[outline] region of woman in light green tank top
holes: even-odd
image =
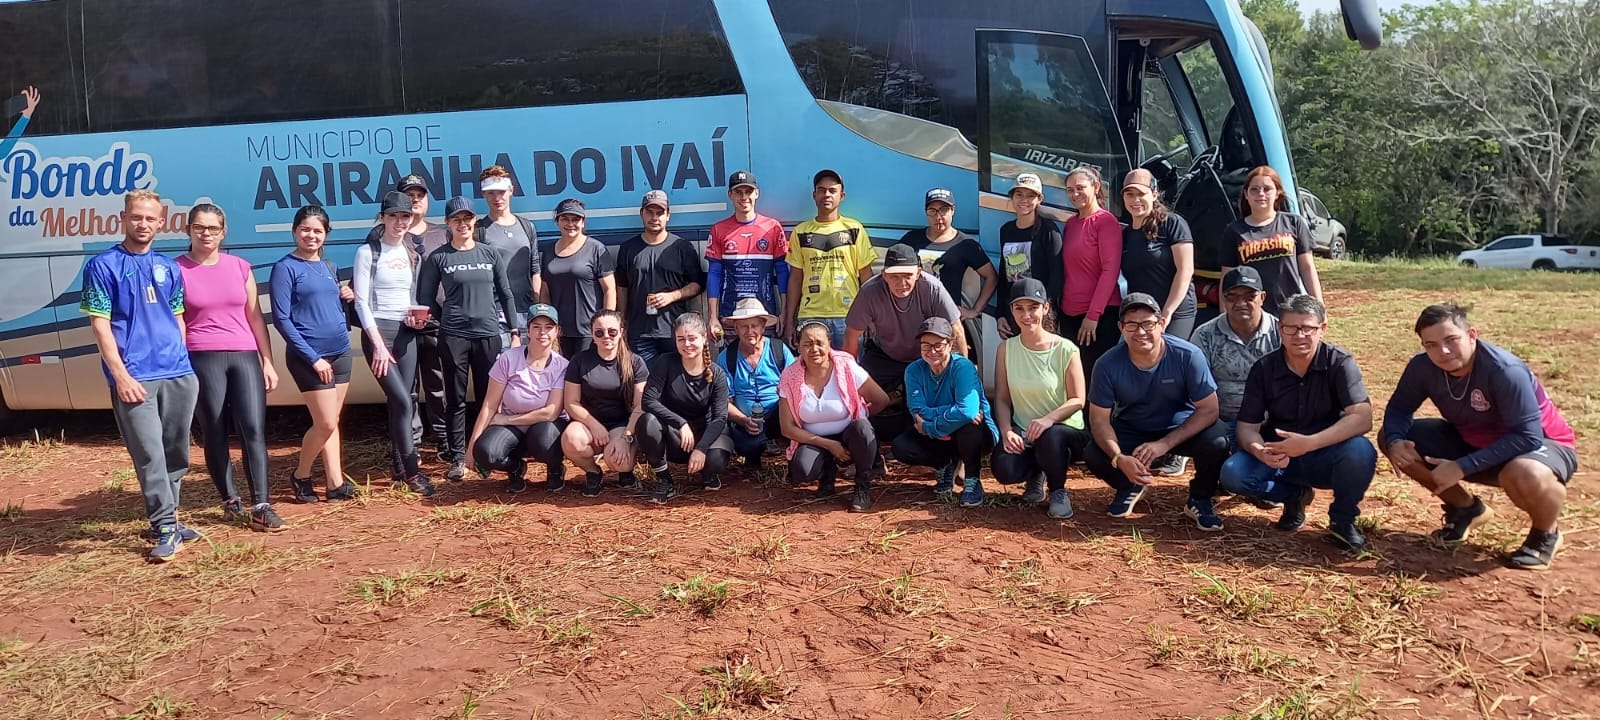
[[[1000,484],[1026,483],[1023,501],[1029,505],[1049,500],[1048,516],[1061,519],[1071,517],[1073,511],[1065,485],[1066,472],[1073,458],[1080,455],[1090,439],[1083,416],[1087,390],[1079,349],[1069,340],[1050,331],[1046,324],[1051,308],[1042,282],[1027,278],[1012,287],[1010,306],[1013,323],[1021,332],[1004,343],[996,355],[994,414],[1001,431],[1001,445],[994,450],[991,467]]]

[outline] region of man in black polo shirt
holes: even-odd
[[[1329,511],[1330,541],[1354,553],[1365,548],[1365,539],[1355,525],[1360,503],[1375,474],[1377,452],[1365,435],[1372,427],[1372,409],[1360,371],[1351,353],[1321,341],[1327,324],[1324,304],[1310,295],[1298,294],[1287,298],[1280,306],[1282,347],[1256,361],[1248,376],[1238,416],[1237,439],[1239,450],[1224,464],[1220,480],[1221,487],[1238,495],[1283,503],[1283,513],[1276,525],[1280,530],[1293,531],[1305,524],[1305,507],[1315,498],[1314,488],[1332,489],[1333,498]]]

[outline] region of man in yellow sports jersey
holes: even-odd
[[[785,304],[785,328],[789,328],[792,343],[794,330],[804,321],[820,321],[829,328],[831,345],[836,349],[843,349],[845,337],[845,317],[862,284],[871,277],[876,255],[868,234],[858,221],[840,215],[839,208],[845,196],[844,185],[839,174],[831,169],[823,169],[813,177],[813,198],[817,211],[815,218],[799,223],[792,233],[787,261],[792,266]]]

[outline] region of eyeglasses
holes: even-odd
[[[448,221],[452,223],[463,224],[474,223],[476,219],[475,215],[464,213],[459,213],[448,218]]]
[[[1280,329],[1283,334],[1287,336],[1293,336],[1308,337],[1313,335],[1324,327],[1321,325],[1279,325]]]
[[[192,234],[203,236],[220,235],[224,233],[224,228],[220,226],[192,225],[188,227]]]
[[[941,340],[933,343],[925,342],[919,342],[919,347],[922,352],[937,351],[942,350],[950,345],[950,340]]]
[[[617,328],[605,328],[603,329],[594,329],[592,333],[594,337],[599,337],[614,338],[620,335],[621,331]]]
[[[941,207],[930,207],[925,210],[925,214],[930,217],[938,217],[953,214],[953,207],[945,206]]]
[[[1156,320],[1148,320],[1137,322],[1127,322],[1121,323],[1121,327],[1126,331],[1130,332],[1141,331],[1147,333],[1154,333],[1161,327],[1161,323]]]

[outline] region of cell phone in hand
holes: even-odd
[[[7,99],[4,104],[3,108],[5,117],[8,118],[18,115],[26,109],[27,103],[26,95],[18,94]]]

